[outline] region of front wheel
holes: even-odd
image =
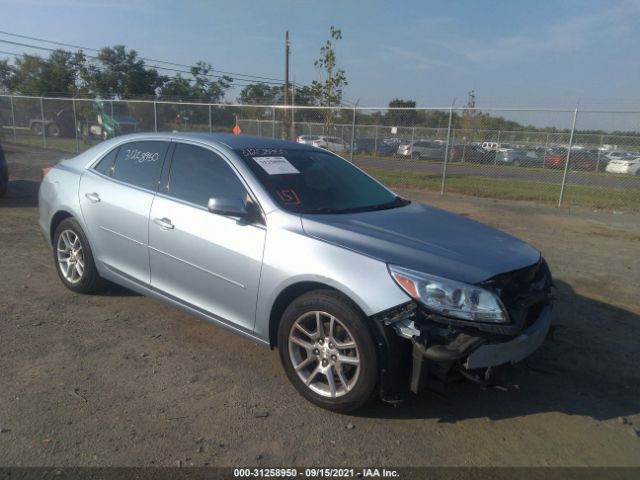
[[[366,324],[366,317],[342,294],[329,290],[318,290],[304,294],[293,301],[285,311],[279,326],[278,343],[281,360],[288,377],[295,387],[304,397],[320,407],[337,412],[346,412],[355,410],[372,398],[378,380],[378,357],[373,336]]]
[[[99,275],[94,261],[93,254],[86,237],[78,222],[72,218],[67,218],[60,223],[54,232],[53,244],[54,250],[53,254],[57,273],[67,288],[78,293],[89,293],[101,289],[106,283]]]

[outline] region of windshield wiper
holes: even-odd
[[[398,196],[393,201],[381,204],[341,209],[327,207],[323,207],[303,212],[307,214],[339,214],[356,213],[374,211],[389,209],[405,206],[412,202]]]

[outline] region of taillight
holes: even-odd
[[[49,172],[53,167],[49,166],[47,167],[42,168],[41,172],[42,178],[40,179],[44,179],[44,178]]]

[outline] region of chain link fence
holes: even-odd
[[[103,140],[131,132],[168,131],[231,132],[237,125],[243,134],[295,140],[329,149],[343,156],[391,187],[496,198],[585,206],[589,208],[640,212],[640,112],[613,112],[586,110],[534,110],[447,108],[411,108],[299,107],[211,104],[160,101],[68,99],[0,95],[0,137],[2,141],[69,152],[81,152]]]

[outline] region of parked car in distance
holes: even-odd
[[[506,164],[515,166],[536,167],[541,167],[543,163],[543,159],[533,150],[514,149],[500,149],[496,151],[495,158],[495,164]]]
[[[429,377],[431,384],[462,376],[483,382],[491,367],[524,360],[542,344],[550,328],[552,307],[551,274],[539,251],[510,235],[457,214],[403,199],[349,162],[328,151],[293,142],[243,135],[192,133],[129,134],[103,142],[49,169],[39,189],[39,225],[52,250],[52,261],[63,285],[76,293],[90,293],[102,288],[107,280],[165,302],[262,345],[278,349],[286,375],[301,395],[322,408],[343,412],[357,409],[375,395],[396,400],[401,393],[421,391]]]
[[[549,149],[546,153],[544,157],[544,168],[559,169],[564,168],[565,166],[567,154],[567,149],[559,147],[554,147]]]
[[[486,150],[496,150],[503,147],[499,143],[495,142],[482,142],[481,145],[482,148]]]
[[[310,145],[315,141],[319,140],[321,136],[317,135],[301,135],[296,138],[297,143],[306,144]]]
[[[441,141],[421,140],[402,144],[397,148],[397,155],[417,160],[424,159],[443,161],[445,157],[446,147],[446,143]],[[458,146],[450,146],[449,151],[449,160],[460,158],[461,150]]]
[[[621,173],[635,175],[637,176],[640,175],[640,156],[635,158],[631,158],[619,159],[610,160],[606,166],[606,172],[613,173]]]
[[[314,147],[322,148],[333,152],[338,153],[348,152],[350,148],[349,146],[342,138],[329,136],[319,136],[319,138],[311,143]]]
[[[357,138],[354,142],[354,153],[364,153],[386,155],[390,155],[396,152],[397,146],[386,142],[385,139],[369,138]]]
[[[628,158],[628,152],[622,151],[612,151],[605,154],[605,156],[610,160],[620,160]]]
[[[461,160],[464,162],[484,164],[494,164],[495,162],[496,150],[488,150],[483,148],[479,145],[473,144],[466,144],[462,149]]]
[[[586,150],[580,149],[572,150],[569,160],[569,170],[594,171],[604,171],[606,167],[607,162],[604,156],[596,154]],[[560,169],[564,169],[567,159],[567,148],[554,148],[545,156],[544,163],[545,168]]]
[[[1,143],[0,146],[0,197],[4,197],[8,188],[8,166],[4,152]]]

